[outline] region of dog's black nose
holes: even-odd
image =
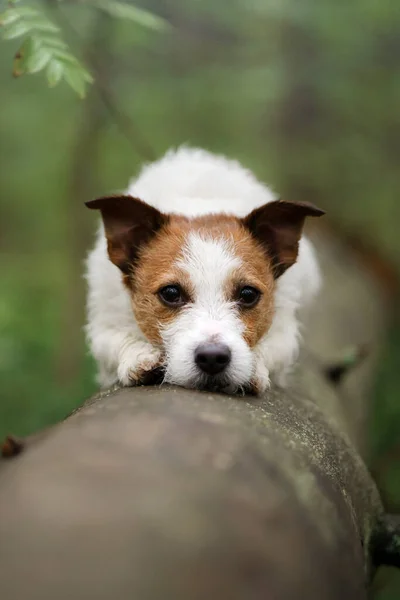
[[[223,371],[229,364],[231,360],[231,352],[228,346],[218,343],[205,343],[200,345],[199,345],[195,351],[195,363],[202,371],[210,375],[214,375]]]

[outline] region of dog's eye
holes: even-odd
[[[158,292],[159,297],[164,304],[174,307],[181,306],[185,303],[183,293],[180,287],[176,285],[169,285],[160,289]]]
[[[239,292],[239,304],[244,307],[250,308],[256,305],[259,300],[261,294],[257,289],[250,286],[246,286],[241,288]]]

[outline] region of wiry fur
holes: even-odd
[[[260,392],[267,388],[271,378],[283,386],[299,351],[299,309],[309,304],[321,285],[319,271],[312,246],[304,236],[300,241],[297,262],[277,279],[273,294],[274,313],[271,324],[253,348],[244,339],[244,326],[237,310],[225,296],[223,287],[231,272],[240,267],[240,259],[235,252],[233,240],[214,239],[199,232],[190,233],[179,258],[174,264],[189,277],[197,301],[191,307],[182,309],[176,317],[160,328],[161,341],[149,341],[136,321],[129,292],[123,282],[120,270],[109,261],[103,225],[101,225],[95,246],[87,260],[88,300],[87,338],[92,352],[98,363],[98,381],[103,388],[119,381],[124,385],[131,385],[142,371],[147,371],[163,362],[166,368],[165,381],[188,387],[202,387],[205,377],[196,371],[192,356],[197,345],[206,339],[216,337],[233,349],[232,360],[228,370],[219,378],[218,387],[232,392],[250,383]],[[127,192],[166,214],[182,215],[191,218],[212,214],[228,213],[243,218],[255,209],[276,199],[273,193],[237,162],[196,149],[181,148],[176,151],[170,151],[159,161],[144,167],[138,178],[130,184]]]

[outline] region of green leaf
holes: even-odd
[[[49,86],[53,87],[57,85],[61,79],[64,73],[64,67],[62,63],[55,59],[52,59],[49,63],[47,67],[46,74]]]
[[[0,24],[3,24],[3,39],[12,39],[24,36],[25,38],[15,56],[13,64],[13,76],[18,77],[27,73],[33,74],[46,69],[46,76],[50,87],[56,86],[63,77],[80,97],[84,97],[87,85],[93,82],[92,76],[69,50],[67,45],[59,36],[59,28],[38,11],[26,6],[17,6],[11,5],[1,16]]]
[[[86,83],[92,84],[94,81],[94,79],[90,73],[84,69],[82,69],[82,76]]]
[[[38,31],[52,33],[56,33],[60,31],[59,27],[55,25],[50,21],[42,17],[40,17],[27,21],[30,23],[31,29]]]
[[[80,62],[71,54],[66,50],[61,49],[53,45],[48,43],[48,38],[44,41],[40,36],[35,34],[26,38],[15,56],[13,68],[13,76],[18,77],[27,73],[32,74],[40,71],[47,67],[46,72],[46,76],[50,87],[55,87],[63,77],[67,82],[78,94],[82,98],[85,96],[86,86],[93,82],[93,78]]]
[[[40,37],[41,43],[51,48],[62,50],[64,50],[68,48],[67,44],[61,39],[57,37],[41,35]]]
[[[0,25],[3,26],[7,26],[18,20],[21,16],[16,12],[18,11],[12,10],[11,9],[6,11],[0,15]]]
[[[10,8],[0,15],[0,25],[7,26],[23,17],[33,17],[38,16],[38,11],[29,7],[22,6],[20,7],[16,7]]]
[[[26,61],[26,68],[27,72],[32,73],[36,73],[42,70],[48,64],[51,59],[51,55],[48,50],[48,49],[42,46],[43,47],[38,48],[37,51],[31,53],[30,57]]]
[[[12,23],[4,29],[3,34],[3,40],[9,40],[14,39],[23,35],[31,31],[32,28],[30,23],[22,20],[19,20]]]
[[[3,38],[7,40],[15,38],[34,31],[39,32],[55,33],[59,32],[59,28],[50,21],[44,16],[40,15],[37,11],[30,10],[26,15],[17,9],[11,9],[5,13],[4,13],[7,17],[0,22],[4,25]]]
[[[67,63],[73,67],[77,67],[79,64],[79,62],[75,56],[74,56],[69,52],[67,46],[65,49],[57,48],[52,48],[52,52],[53,56],[57,58],[60,62]]]
[[[67,67],[64,72],[64,78],[72,88],[76,91],[80,98],[84,98],[86,93],[86,83],[82,75],[82,71],[79,69],[71,67]]]
[[[70,53],[68,46],[59,36],[60,29],[55,25],[40,11],[27,6],[17,4],[18,0],[8,0],[9,6],[0,16],[0,26],[3,26],[2,35],[3,39],[11,40],[25,35],[23,43],[15,56],[13,67],[13,74],[17,77],[27,73],[36,73],[46,68],[46,76],[50,87],[56,86],[63,77],[80,97],[84,97],[87,84],[93,83],[93,78],[74,55]],[[114,17],[132,21],[144,27],[156,30],[164,29],[171,26],[167,21],[149,11],[137,7],[129,3],[110,0],[82,0],[88,4]]]
[[[170,25],[166,20],[161,17],[156,15],[151,12],[141,8],[139,8],[131,4],[110,0],[92,0],[91,2],[93,6],[108,13],[110,15],[114,17],[133,21],[142,26],[155,30],[161,30],[170,27]]]
[[[36,16],[40,14],[38,10],[33,8],[29,6],[19,5],[15,5],[8,9],[8,10],[16,13],[21,17],[32,17]]]
[[[32,38],[27,38],[23,43],[17,52],[14,59],[13,64],[13,77],[19,77],[26,73],[26,60],[31,54],[32,50],[31,48],[33,43]]]

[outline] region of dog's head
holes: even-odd
[[[88,208],[101,210],[108,246],[109,259],[121,270],[124,282],[131,295],[133,312],[144,335],[151,342],[162,346],[165,353],[166,381],[187,387],[236,390],[249,384],[253,375],[253,348],[270,327],[274,314],[274,294],[276,281],[297,259],[299,241],[306,216],[319,216],[324,212],[309,204],[296,204],[279,200],[260,207],[243,219],[223,214],[205,216],[191,219],[181,216],[164,214],[138,199],[128,196],[113,196],[98,199],[87,203]]]

